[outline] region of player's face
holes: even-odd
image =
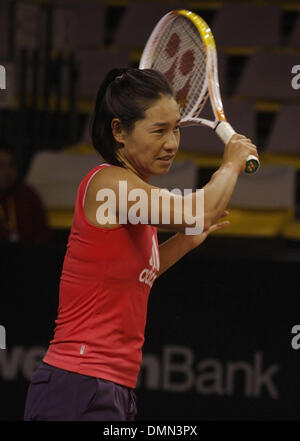
[[[179,107],[174,98],[167,96],[163,96],[152,105],[145,113],[145,118],[136,122],[131,133],[123,133],[123,147],[119,150],[120,156],[127,166],[135,171],[143,180],[149,180],[152,175],[161,175],[167,173],[171,166],[179,146],[180,137],[179,124],[180,116]]]

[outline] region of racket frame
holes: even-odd
[[[141,58],[139,66],[140,69],[151,68],[157,44],[160,40],[167,26],[179,16],[181,16],[192,23],[197,30],[205,47],[206,55],[206,75],[201,92],[195,104],[188,114],[181,119],[180,124],[181,127],[195,125],[202,125],[207,126],[214,130],[226,145],[236,132],[227,121],[225,115],[221,98],[218,74],[217,55],[215,41],[211,30],[205,21],[197,14],[184,9],[172,11],[163,16],[156,25],[148,39]],[[214,121],[198,117],[206,102],[209,95],[211,106],[215,117]],[[248,155],[245,172],[251,174],[255,173],[259,167],[259,161],[254,155]]]

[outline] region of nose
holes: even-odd
[[[170,152],[175,152],[178,150],[179,144],[179,139],[180,135],[175,133],[172,131],[170,132],[169,132],[166,140],[164,146],[164,148]]]

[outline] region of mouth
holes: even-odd
[[[158,158],[159,161],[162,161],[167,163],[171,162],[174,158],[175,155],[166,155],[166,156]]]

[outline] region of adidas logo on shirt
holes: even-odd
[[[148,284],[151,288],[156,278],[160,266],[159,257],[159,253],[155,239],[154,234],[152,237],[152,254],[150,258],[149,263],[151,267],[151,269],[146,268],[142,270],[139,276],[139,281]]]

